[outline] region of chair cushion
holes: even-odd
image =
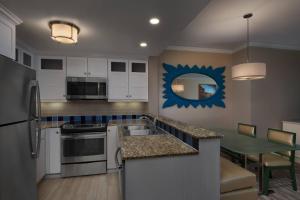
[[[221,200],[257,200],[258,198],[258,192],[257,188],[250,188],[246,189],[238,190],[221,194]]]
[[[267,137],[268,135],[268,139],[274,142],[275,142],[291,146],[295,145],[294,144],[294,139],[295,135],[292,133],[290,133],[285,131],[270,129],[268,131]],[[287,151],[283,152],[278,152],[281,154],[287,156],[291,156],[291,151]]]
[[[248,188],[255,187],[256,185],[256,175],[241,167],[233,163],[226,159],[221,157],[220,164],[221,162],[221,193],[229,192],[231,191]]]
[[[238,124],[238,132],[241,134],[254,137],[255,135],[255,126],[248,125],[244,124]]]
[[[291,163],[288,159],[288,158],[282,156],[277,154],[271,153],[269,154],[264,154],[263,156],[263,160],[264,166],[270,167],[285,166],[290,166],[291,164]],[[259,162],[259,156],[257,155],[249,155],[247,158],[250,160],[257,162]]]

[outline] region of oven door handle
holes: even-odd
[[[64,135],[61,136],[62,139],[95,139],[102,138],[106,138],[106,135],[104,134],[95,134],[93,135],[84,135],[76,136],[72,135],[68,136]]]

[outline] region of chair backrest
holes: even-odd
[[[280,130],[274,129],[269,128],[268,131],[267,136],[268,140],[278,143],[285,144],[285,145],[294,146],[296,141],[296,133],[289,132]],[[288,151],[284,152],[276,152],[282,155],[290,157],[291,155],[292,157],[292,151]]]
[[[256,126],[248,124],[238,123],[238,130],[239,134],[248,135],[246,136],[256,137]]]

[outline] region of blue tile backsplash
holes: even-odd
[[[167,124],[158,120],[157,119],[156,124],[157,126],[170,133],[179,139],[193,147],[198,150],[199,150],[199,140],[196,138],[191,137],[188,133],[187,135],[186,133],[179,130],[178,129]]]
[[[112,119],[115,120],[124,120],[133,119],[137,119],[142,115],[91,115],[87,116],[52,116],[42,117],[42,121],[60,121],[76,123],[89,122],[97,122],[106,123],[110,120]]]
[[[133,119],[137,119],[142,116],[140,115],[93,115],[89,116],[52,116],[42,117],[42,121],[61,121],[74,123],[91,122],[97,122],[106,123],[110,120],[124,120]],[[198,139],[191,137],[190,135],[183,132],[173,127],[158,120],[157,119],[156,124],[157,126],[172,134],[173,135],[184,142],[192,146],[196,149],[200,148],[198,147]]]

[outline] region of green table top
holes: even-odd
[[[294,150],[300,150],[300,145],[290,146],[268,141],[267,139],[259,138],[255,138],[239,134],[236,130],[223,130],[219,129],[214,131],[224,136],[221,140],[221,147],[225,148],[238,153],[247,155],[248,154],[258,154],[263,153],[278,152]]]

